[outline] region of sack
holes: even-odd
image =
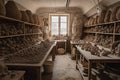
[[[8,1],[5,6],[6,8],[6,16],[9,17],[14,18],[20,20],[21,20],[21,16],[22,16],[20,11],[18,9],[14,1]]]
[[[116,19],[119,20],[120,20],[120,6],[116,13]]]
[[[99,18],[99,23],[104,23],[104,19],[107,11],[105,10],[103,10],[100,15]]]
[[[58,53],[58,54],[62,55],[65,54],[65,49],[61,48],[59,48],[57,49]]]
[[[95,25],[96,23],[96,18],[93,18],[93,22],[92,25]]]
[[[87,27],[88,25],[88,19],[86,20],[84,25]]]
[[[96,16],[96,24],[99,24],[99,16]]]
[[[6,14],[6,10],[4,4],[4,0],[0,0],[0,15],[1,15],[5,16]]]
[[[25,11],[21,11],[22,16],[21,20],[27,22],[29,22],[29,18],[26,12]]]
[[[119,11],[120,6],[116,6],[118,7],[113,8],[111,16],[110,21],[116,21],[117,20],[116,16],[118,9]]]
[[[34,24],[37,24],[37,16],[38,15],[34,14],[33,15]]]
[[[89,26],[92,25],[92,20],[94,19],[90,18],[89,19],[88,24]]]
[[[26,12],[29,18],[29,21],[30,23],[34,23],[33,16],[32,17],[32,12],[30,10],[26,10]]]
[[[37,14],[36,17],[36,24],[39,25],[39,18]]]
[[[108,10],[105,16],[104,22],[110,22],[110,17],[112,12],[109,10]]]

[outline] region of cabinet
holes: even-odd
[[[105,71],[104,67],[103,69],[101,69],[102,67],[97,69],[95,66],[102,63],[104,64],[109,63],[120,63],[120,57],[115,56],[111,55],[107,56],[99,56],[93,55],[89,52],[81,49],[81,46],[76,45],[75,48],[76,46],[76,52],[77,50],[76,55],[76,67],[80,72],[83,78],[83,80],[111,80],[111,78],[109,76],[113,74],[119,76],[114,80],[119,80],[120,76],[119,78],[120,75],[119,75]],[[84,75],[84,73],[85,72],[88,74]],[[109,74],[106,76],[104,75]],[[104,70],[103,72],[101,71]],[[105,77],[102,77],[103,76]]]
[[[84,27],[84,34],[85,32],[84,36],[85,35],[84,39],[88,41],[93,42],[97,44],[101,45],[108,48],[111,48],[112,44],[116,41],[119,41],[120,40],[119,36],[120,38],[120,21],[113,21],[115,22],[110,22],[98,24]]]

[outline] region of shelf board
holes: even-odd
[[[98,34],[104,34],[109,35],[113,35],[113,33],[108,33],[96,32]]]
[[[120,35],[120,33],[115,33],[115,35]]]
[[[1,16],[0,14],[0,19],[3,20],[7,20],[17,22],[23,23],[23,21],[12,18],[4,16]]]
[[[86,28],[91,27],[95,27],[97,25],[88,25],[90,26],[85,26]]]
[[[4,38],[17,37],[21,36],[34,35],[38,35],[42,33],[31,33],[29,34],[24,34],[12,35],[4,36],[0,36],[0,38]]]
[[[98,34],[104,34],[109,35],[113,35],[115,33],[105,33],[99,32],[95,32],[83,31],[86,33]],[[119,33],[119,35],[120,35],[120,34]]]
[[[105,23],[101,23],[93,25],[85,26],[87,28],[88,27],[92,27],[96,26],[105,25],[111,24],[118,23],[120,22],[120,20],[116,21],[108,22]]]
[[[23,23],[27,25],[35,26],[40,27],[39,25],[27,22],[26,22],[12,18],[4,16],[1,16],[0,14],[0,19],[2,20],[6,20],[16,22]]]
[[[113,24],[116,22],[108,22],[106,23],[101,23],[95,25],[97,26],[104,25]]]
[[[95,34],[96,32],[84,31],[84,33],[90,33]]]

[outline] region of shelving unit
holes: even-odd
[[[113,33],[109,33],[97,32],[90,32],[86,31],[83,33],[86,33],[97,34],[109,35],[113,35]],[[120,35],[119,33],[115,33],[115,35]]]
[[[41,33],[33,33],[29,34],[22,34],[16,35],[4,36],[0,36],[0,38],[4,38],[17,37],[22,36],[35,35],[41,35]]]
[[[112,43],[111,44],[115,42],[116,40],[117,35],[118,36],[120,36],[120,20],[118,21],[109,22],[105,23],[102,23],[94,25],[86,26],[84,28],[84,32],[86,35],[86,36],[91,34],[92,36],[92,34],[95,35],[94,38],[94,42],[97,44],[99,44],[96,40],[100,38],[100,35],[105,36],[111,37],[110,36],[112,37]],[[110,47],[112,46],[108,47],[108,48],[112,48]],[[120,40],[120,39],[117,39],[118,40]],[[103,46],[103,45],[102,44],[102,46]]]
[[[13,54],[18,52],[22,50],[24,50],[24,48],[26,48],[31,45],[33,45],[37,43],[37,40],[35,41],[34,39],[39,39],[39,37],[43,37],[42,28],[40,25],[34,24],[27,22],[26,22],[12,18],[4,16],[1,16],[0,14],[0,45],[2,46],[1,49],[2,53],[0,56],[1,58],[4,53],[6,54],[4,55],[8,55],[5,53]],[[23,43],[25,39],[26,39],[25,43]],[[17,41],[20,40],[20,42]],[[28,43],[27,41],[28,39]],[[16,47],[17,45],[17,49]]]
[[[40,61],[38,61],[38,63],[29,63],[35,60],[32,60],[35,59],[36,59],[36,54],[33,53],[37,53],[37,51],[32,52],[33,50],[31,49],[35,48],[33,49],[35,50],[37,46],[41,44],[41,39],[38,38],[43,38],[43,36],[42,27],[38,25],[26,22],[3,16],[0,16],[0,46],[2,46],[0,50],[1,51],[0,58],[5,58],[3,57],[8,58],[6,57],[12,58],[9,56],[14,56],[18,54],[25,53],[28,55],[30,53],[29,51],[34,54],[34,57],[33,55],[30,57],[34,58],[28,63],[24,63],[24,59],[23,62],[21,61],[24,57],[26,60],[25,56],[21,58],[20,63],[18,62],[14,63],[13,61],[13,63],[8,61],[9,62],[5,62],[5,63],[8,67],[8,69],[13,70],[24,70],[26,71],[25,78],[27,80],[42,80],[41,77],[42,76],[41,73],[43,71],[41,71],[44,63],[47,59],[49,55],[52,55],[52,60],[53,62],[55,58],[56,42],[50,46],[50,48],[45,54],[45,51],[40,53],[39,53],[40,57],[38,55],[38,57]],[[47,49],[48,45],[47,47],[43,50]],[[42,49],[44,48],[42,47],[41,47]],[[16,62],[17,60],[17,59],[15,60]],[[39,48],[38,51],[39,52]],[[14,59],[12,60],[14,61]],[[37,62],[37,60],[35,61]]]

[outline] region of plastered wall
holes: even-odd
[[[83,18],[83,14],[80,8],[72,7],[70,8],[65,9],[67,8],[39,8],[36,12],[39,16],[47,18],[49,18],[49,14],[55,14],[53,13],[58,14],[65,14],[65,13],[70,15],[69,32],[69,35],[67,36],[72,36],[70,37],[74,39],[75,38],[80,38],[80,37],[82,34],[83,20],[82,22]]]

